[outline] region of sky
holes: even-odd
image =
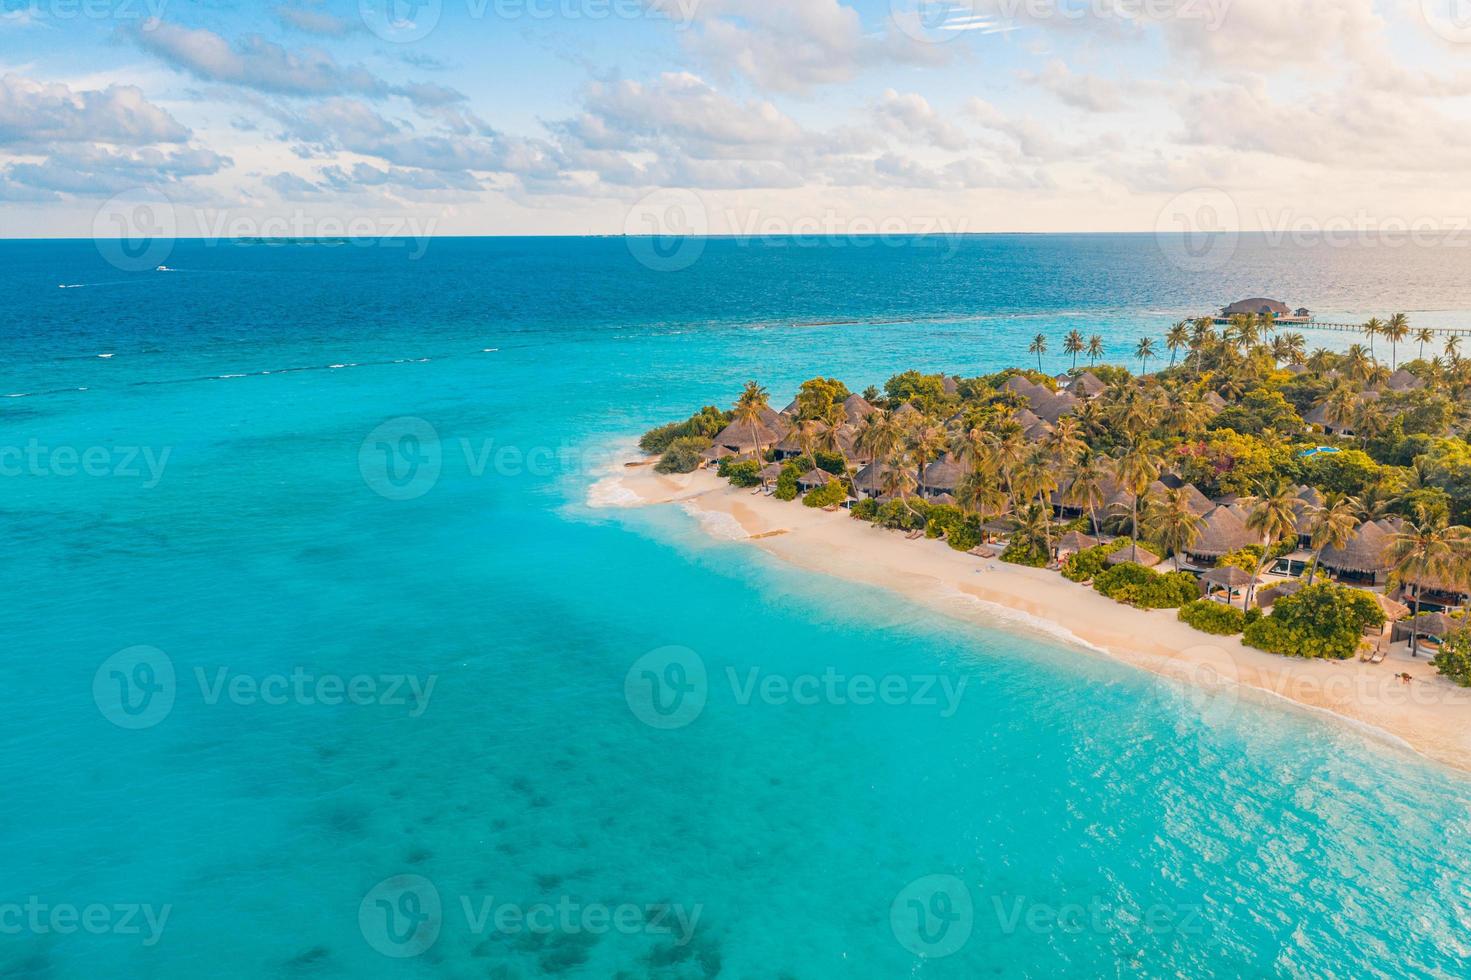
[[[92,237],[147,215],[183,235],[384,234],[607,234],[690,231],[740,235],[1086,231],[1391,229],[1437,227],[1461,232],[1470,219],[1471,0],[363,0],[0,0],[0,237]]]

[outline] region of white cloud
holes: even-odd
[[[881,128],[897,136],[913,139],[947,150],[962,150],[971,143],[970,139],[960,130],[938,114],[924,97],[916,93],[901,94],[892,89],[887,89],[874,109],[874,114]]]
[[[0,144],[101,141],[129,145],[183,142],[189,138],[189,131],[164,110],[146,99],[142,91],[134,86],[114,85],[102,90],[74,90],[66,84],[57,82],[43,83],[15,74],[0,76]]]

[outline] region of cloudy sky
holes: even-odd
[[[178,211],[181,234],[205,224],[245,234],[267,217],[409,220],[444,234],[617,233],[669,216],[665,201],[682,202],[678,219],[720,233],[873,225],[922,231],[1151,231],[1208,206],[1216,221],[1245,228],[1463,220],[1470,214],[1471,0],[609,0],[0,0],[0,233],[7,237],[91,235],[110,198],[155,195]]]

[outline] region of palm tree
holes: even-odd
[[[858,449],[870,463],[891,454],[903,444],[904,431],[902,426],[891,412],[878,408],[861,423],[856,443]]]
[[[1147,361],[1157,356],[1155,349],[1155,341],[1151,338],[1146,337],[1140,339],[1139,343],[1136,348],[1134,356],[1141,361],[1141,376],[1147,372]]]
[[[1051,555],[1052,525],[1052,515],[1050,509],[1034,502],[1015,516],[1016,526],[1011,537],[1012,547],[1024,545],[1029,554]]]
[[[1362,331],[1369,340],[1369,351],[1371,359],[1377,364],[1377,356],[1374,350],[1374,339],[1378,336],[1383,334],[1385,325],[1379,318],[1373,317],[1362,326]]]
[[[1172,326],[1168,331],[1165,342],[1171,353],[1170,368],[1175,366],[1178,350],[1188,345],[1190,337],[1190,325],[1188,321],[1180,321]]]
[[[1103,339],[1100,335],[1092,335],[1089,339],[1087,349],[1087,353],[1090,359],[1090,366],[1096,366],[1097,360],[1103,357],[1105,353],[1105,347]]]
[[[1131,536],[1134,540],[1130,559],[1137,562],[1137,542],[1139,526],[1139,502],[1150,486],[1160,476],[1161,460],[1144,442],[1135,442],[1127,448],[1124,454],[1116,462],[1116,477],[1121,486],[1132,494],[1131,513]]]
[[[917,484],[912,471],[909,467],[910,461],[906,453],[901,450],[895,450],[887,456],[879,478],[881,492],[892,497],[898,497],[906,509],[913,513],[917,513],[909,502],[908,498],[915,488]]]
[[[949,441],[943,428],[933,424],[926,424],[919,427],[911,433],[909,440],[909,449],[917,467],[919,487],[924,488],[924,472],[927,465],[947,451]]]
[[[1081,423],[1073,416],[1069,415],[1061,418],[1047,440],[1047,444],[1054,454],[1055,461],[1069,467],[1079,453],[1087,446],[1081,434]]]
[[[1085,450],[1077,460],[1070,472],[1068,487],[1064,496],[1064,502],[1071,506],[1087,508],[1090,519],[1090,530],[1095,534],[1099,533],[1100,527],[1097,518],[1097,507],[1104,502],[1104,491],[1110,475],[1111,462],[1108,457],[1092,450]]]
[[[1072,356],[1072,368],[1076,371],[1078,356],[1084,352],[1086,345],[1081,333],[1075,329],[1068,334],[1064,341],[1064,352]]]
[[[746,385],[736,403],[732,419],[736,424],[748,427],[752,438],[753,447],[758,461],[762,457],[758,428],[763,427],[762,416],[769,408],[769,396],[767,390],[755,381],[750,381]]]
[[[1463,585],[1467,579],[1467,562],[1471,555],[1471,541],[1466,527],[1450,527],[1443,514],[1432,513],[1422,504],[1416,507],[1416,518],[1406,523],[1403,528],[1392,540],[1388,553],[1396,577],[1411,593],[1413,605],[1411,640],[1412,657],[1418,656],[1418,621],[1424,582],[1448,579]]]
[[[1036,354],[1038,361],[1038,368],[1039,374],[1042,370],[1042,356],[1048,351],[1048,342],[1044,334],[1039,333],[1034,338],[1028,348],[1028,352]]]
[[[1358,392],[1351,385],[1344,381],[1339,381],[1328,393],[1323,403],[1328,417],[1334,422],[1334,428],[1341,430],[1348,428],[1356,415],[1359,402]]]
[[[974,472],[964,479],[958,489],[958,501],[961,507],[976,512],[983,523],[1006,512],[1008,504],[1007,494],[997,485],[994,478],[980,472]]]
[[[1445,346],[1445,352],[1448,358],[1454,363],[1458,363],[1460,358],[1459,350],[1461,343],[1461,337],[1458,335],[1452,335],[1447,338]]]
[[[1270,556],[1273,545],[1288,539],[1296,540],[1298,534],[1296,508],[1298,503],[1297,488],[1289,481],[1281,480],[1264,495],[1242,501],[1249,511],[1246,523],[1247,528],[1261,536],[1263,543],[1263,551],[1252,582],[1248,589],[1245,608],[1248,609],[1256,588],[1256,579],[1260,577]]]
[[[1278,338],[1286,342],[1287,356],[1288,362],[1299,366],[1306,361],[1306,339],[1303,334],[1296,332],[1290,332]]]
[[[1202,532],[1203,519],[1191,507],[1190,497],[1183,488],[1169,490],[1162,496],[1151,495],[1145,508],[1145,523],[1153,538],[1159,541],[1168,548],[1173,556],[1175,570],[1180,572],[1180,555],[1191,547],[1199,538]]]
[[[803,456],[815,460],[816,449],[823,435],[823,429],[822,424],[814,420],[806,420],[799,422],[793,437],[802,452]]]
[[[1430,328],[1421,328],[1415,332],[1415,339],[1419,345],[1419,359],[1424,361],[1425,355],[1425,345],[1434,341],[1436,335],[1434,330]]]
[[[1403,313],[1395,313],[1382,328],[1383,335],[1390,340],[1392,348],[1392,370],[1397,370],[1397,344],[1407,338],[1410,332],[1410,328],[1407,315]]]
[[[1307,580],[1308,585],[1313,585],[1323,551],[1330,547],[1337,549],[1343,548],[1352,540],[1360,522],[1360,504],[1357,499],[1341,495],[1333,495],[1326,500],[1323,506],[1313,512],[1310,519],[1311,535],[1311,544],[1314,553]]]
[[[1351,379],[1361,382],[1366,381],[1372,372],[1371,362],[1372,353],[1366,351],[1362,344],[1352,344],[1345,355],[1342,363],[1345,371]]]

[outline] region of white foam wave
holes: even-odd
[[[697,520],[705,532],[713,537],[734,541],[749,539],[750,535],[732,515],[704,509],[691,502],[680,503],[681,508]]]
[[[597,509],[624,508],[639,506],[641,498],[618,477],[610,476],[596,482],[589,487],[587,494],[587,506]]]

